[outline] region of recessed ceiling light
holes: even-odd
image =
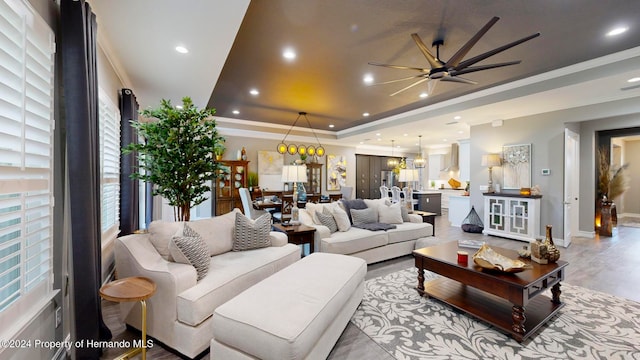
[[[181,105],[176,105],[175,108],[178,109],[183,109],[183,106]]]
[[[330,128],[334,128],[335,125],[334,124],[330,124],[329,127]]]
[[[428,97],[428,93],[423,92],[423,94],[422,92],[419,96],[420,98],[424,98]]]
[[[360,144],[364,144],[364,141],[360,141]]]
[[[363,82],[366,84],[372,84],[374,80],[373,76],[370,74],[365,74],[363,78]]]
[[[377,141],[381,141],[381,138],[377,138]]]
[[[240,112],[237,110],[233,110],[232,113],[236,115],[238,115]]]
[[[288,48],[283,51],[282,55],[285,59],[289,60],[293,60],[295,59],[297,55],[295,51],[293,49],[289,48]]]
[[[182,46],[178,46],[174,48],[176,49],[175,50],[180,53],[185,54],[189,52],[190,51],[186,48]]]
[[[628,29],[628,27],[624,27],[624,26],[622,27],[618,27],[611,30],[605,35],[610,36],[614,36],[619,35],[627,31]]]
[[[626,81],[630,83],[631,83],[640,81],[640,77],[636,77],[632,78],[628,80]]]
[[[367,117],[371,115],[367,112],[364,112],[362,115],[365,117]]]
[[[443,142],[446,142],[448,140],[445,138],[444,137]]]
[[[250,92],[250,94],[255,96],[259,95],[259,91],[256,89],[252,89],[248,92]]]
[[[381,135],[381,133],[376,133],[376,136],[380,137]]]
[[[460,131],[459,129],[458,134],[462,134],[465,132],[461,130]]]
[[[406,133],[404,133],[403,136],[405,136],[405,137],[409,135]]]
[[[461,116],[456,116],[455,115],[454,120],[458,120],[461,119]]]

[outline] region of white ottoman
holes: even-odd
[[[366,262],[359,258],[344,255],[324,253],[314,253],[263,280],[216,309],[212,318],[213,336],[211,342],[210,359],[326,359],[362,299],[364,290],[364,279],[367,269]]]

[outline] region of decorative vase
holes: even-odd
[[[547,248],[547,259],[549,263],[554,263],[559,259],[560,255],[560,251],[555,245],[553,241],[552,232],[552,225],[546,225],[546,235],[545,239],[544,244]]]
[[[617,212],[616,207],[614,202],[603,199],[601,203],[600,212],[600,221],[599,236],[606,236],[610,237],[613,236],[614,229],[617,227]]]
[[[298,197],[297,201],[301,202],[305,202],[307,199],[307,195],[306,190],[303,183],[302,182],[298,182],[300,183],[297,183],[297,193]]]

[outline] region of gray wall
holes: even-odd
[[[502,153],[502,145],[527,144],[532,144],[531,185],[539,185],[543,197],[541,201],[541,222],[538,234],[544,234],[544,226],[548,224],[553,225],[555,237],[561,237],[563,232],[563,168],[564,164],[562,155],[564,150],[564,124],[552,115],[546,114],[538,116],[522,118],[504,121],[503,126],[493,128],[491,124],[485,124],[472,127],[470,140],[471,150],[471,203],[482,218],[484,213],[484,197],[478,186],[488,184],[488,169],[480,164],[482,155],[489,153]],[[493,167],[493,183],[503,184],[502,167]],[[540,174],[542,168],[551,170],[551,174],[545,177]],[[519,192],[516,190],[506,190],[503,192]]]

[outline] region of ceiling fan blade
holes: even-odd
[[[426,81],[430,79],[427,77],[424,78],[413,83],[408,86],[397,91],[391,94],[390,95],[390,96],[394,96],[417,85]]]
[[[437,68],[442,66],[442,63],[435,57],[431,54],[427,47],[417,33],[412,33],[411,36],[416,44],[423,54],[429,63],[432,69]]]
[[[505,45],[484,53],[462,62],[453,68],[458,72],[461,70],[474,64],[487,58],[497,54],[510,48],[532,39],[536,37],[540,36],[540,33],[536,33]]]
[[[380,85],[387,84],[404,81],[417,78],[424,77],[427,75],[425,74],[419,74],[421,75],[412,76],[398,79],[381,82],[377,83],[371,84],[371,86],[376,85]]]
[[[449,68],[457,66],[462,60],[473,46],[478,42],[480,38],[486,34],[486,33],[500,18],[495,16],[482,28],[466,43],[445,63],[445,67]]]
[[[427,72],[430,70],[428,69],[421,68],[415,67],[411,67],[398,65],[369,62],[369,65],[385,67],[390,68],[406,70],[414,70],[423,72]]]
[[[450,75],[452,76],[456,76],[469,73],[496,68],[513,65],[519,64],[522,62],[519,60],[515,61],[508,62],[492,64],[482,65],[480,66],[468,67],[459,71],[454,70],[450,71]]]
[[[433,93],[435,89],[437,84],[439,83],[439,79],[432,79],[432,81],[429,81],[427,84],[427,93],[429,96]]]
[[[441,81],[454,82],[468,84],[475,85],[479,84],[475,81],[457,76],[447,76],[440,78]]]

